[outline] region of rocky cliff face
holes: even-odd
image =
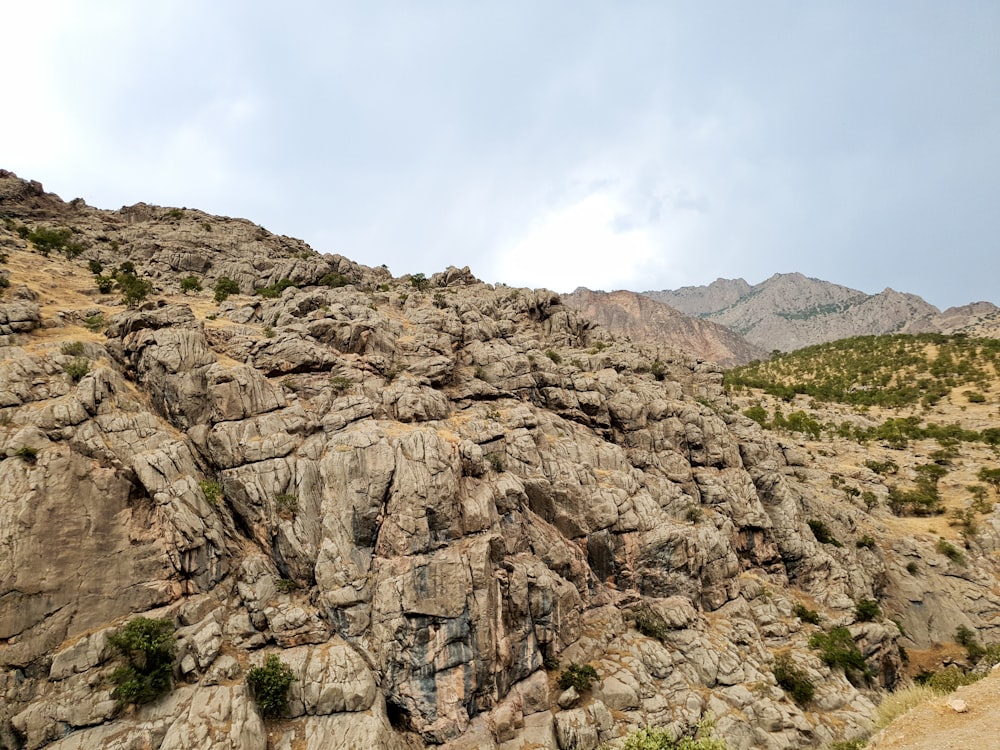
[[[562,304],[577,310],[609,331],[637,342],[661,343],[689,353],[695,357],[725,367],[731,367],[765,357],[769,352],[753,345],[729,329],[721,325],[685,315],[665,304],[657,302],[648,296],[628,291],[596,292],[581,288],[570,294],[561,295]]]
[[[687,287],[674,291],[652,291],[645,294],[684,313],[726,326],[768,352],[775,350],[789,351],[806,346],[854,336],[900,333],[968,331],[981,334],[995,332],[998,309],[990,303],[983,302],[949,310],[943,313],[917,296],[888,289],[873,296],[856,290],[792,273],[775,275],[760,284],[751,286],[742,279],[728,280],[720,279],[705,287]]]
[[[550,292],[487,286],[463,269],[434,274],[426,284],[327,256],[243,221],[141,205],[107,213],[56,198],[6,172],[0,176],[0,234],[10,286],[0,303],[0,547],[0,746],[11,748],[453,748],[593,748],[644,725],[687,727],[710,713],[731,749],[814,747],[862,733],[880,690],[899,679],[899,628],[891,622],[854,623],[855,601],[932,594],[903,587],[906,560],[933,560],[922,583],[943,601],[895,613],[921,635],[943,607],[995,608],[994,579],[944,566],[929,543],[898,546],[878,519],[843,497],[795,445],[781,445],[727,405],[718,371],[668,349],[617,342]],[[116,663],[107,636],[137,613],[171,619],[179,629],[174,691],[142,709],[119,709],[107,680]],[[853,684],[806,645],[819,628],[796,617],[797,603],[820,611],[822,628],[847,625],[874,676]],[[243,674],[275,652],[294,670],[288,720],[264,725],[248,695]],[[93,289],[86,259],[112,266],[128,260],[154,285],[153,302],[131,310]],[[18,229],[45,225],[70,227],[84,254],[73,261],[32,252]],[[817,685],[816,699],[803,708],[787,697],[772,675],[774,656],[787,653]],[[177,281],[194,272],[207,290],[222,275],[237,280],[243,292],[216,306],[209,292],[180,295]],[[570,663],[593,664],[600,679],[583,696],[558,690],[555,677]],[[809,520],[820,520],[846,541],[863,532],[877,536],[879,545],[834,547],[816,541]],[[283,278],[294,283],[273,300],[247,294]],[[960,593],[932,582],[968,577]]]

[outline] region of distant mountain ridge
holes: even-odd
[[[565,305],[577,310],[614,333],[627,336],[634,342],[663,343],[680,349],[698,358],[713,362],[725,367],[739,365],[764,357],[769,351],[749,343],[746,339],[722,325],[682,313],[670,306],[635,292],[621,290],[612,292],[594,291],[579,287],[574,293],[559,295]]]
[[[956,332],[995,336],[1000,330],[1000,309],[988,302],[978,302],[942,311],[916,295],[903,293],[888,288],[874,295],[797,273],[778,274],[753,286],[742,279],[719,279],[706,286],[688,286],[676,290],[646,291],[645,295],[691,316],[723,325],[742,336],[752,344],[768,351],[776,350],[789,351],[810,345],[858,335],[875,335],[891,333]]]

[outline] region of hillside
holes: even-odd
[[[744,339],[723,326],[682,314],[665,304],[657,302],[646,296],[627,291],[597,292],[581,288],[570,294],[560,295],[564,305],[577,310],[609,331],[637,342],[663,343],[689,353],[694,357],[726,367],[747,363],[765,356],[767,352],[750,344]]]
[[[729,750],[819,748],[866,736],[878,702],[918,665],[937,670],[962,624],[988,645],[996,641],[1000,596],[995,513],[975,511],[976,529],[963,534],[940,519],[897,517],[886,502],[895,479],[865,466],[866,457],[893,456],[903,474],[926,460],[926,441],[898,450],[762,427],[741,412],[770,397],[744,389],[727,396],[721,372],[667,346],[622,341],[548,292],[482,284],[467,268],[401,277],[273,235],[248,221],[144,204],[103,212],[0,171],[0,548],[0,747],[21,749],[178,748],[572,748],[621,747],[629,733],[650,725],[686,734],[710,716]],[[123,642],[138,615],[165,623],[168,652],[155,686],[168,692],[132,705],[145,683]],[[289,670],[288,702],[270,716],[247,680],[273,656]],[[997,463],[989,453],[964,454],[961,470],[939,481],[943,489]]]
[[[790,351],[810,345],[856,336],[898,333],[936,332],[948,333],[963,331],[996,336],[999,309],[991,303],[981,302],[947,310],[943,313],[917,296],[888,289],[874,295],[794,273],[775,275],[757,285],[750,285],[742,279],[730,280],[720,279],[704,287],[687,287],[674,291],[650,291],[645,294],[684,313],[726,326],[757,346],[769,351]]]

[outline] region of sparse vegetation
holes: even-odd
[[[130,308],[136,307],[141,302],[151,293],[153,286],[152,281],[127,273],[119,273],[116,277],[116,281],[118,289],[122,296],[122,300],[125,305]]]
[[[712,723],[704,720],[677,737],[671,730],[649,727],[633,730],[627,736],[621,750],[727,750],[727,746],[723,740],[714,737]]]
[[[213,480],[203,480],[199,482],[199,486],[207,503],[213,506],[218,505],[223,496],[223,488],[220,482]]]
[[[264,665],[251,668],[247,673],[246,680],[250,693],[261,715],[264,720],[278,718],[288,712],[288,694],[291,684],[296,679],[290,667],[282,661],[278,655],[272,653],[267,656]]]
[[[295,495],[289,494],[279,494],[274,498],[275,506],[280,514],[285,513],[291,515],[297,513],[299,508],[298,499]]]
[[[196,276],[190,275],[183,278],[180,282],[180,290],[185,295],[192,292],[198,292],[202,291],[202,287],[200,279]]]
[[[430,280],[426,278],[423,273],[418,273],[410,275],[410,282],[413,288],[417,289],[419,291],[424,291],[430,287]]]
[[[809,640],[809,646],[820,651],[819,657],[828,667],[841,669],[852,683],[857,685],[861,679],[866,683],[870,675],[870,671],[849,629],[845,627],[839,626],[832,629],[828,632],[815,633]]]
[[[355,383],[351,378],[341,375],[330,378],[330,384],[334,391],[338,393],[342,393],[351,387]]]
[[[111,681],[117,686],[111,695],[123,704],[141,704],[148,703],[170,691],[172,684],[173,663],[175,644],[175,629],[171,620],[137,617],[108,638],[108,645],[115,649],[126,661],[111,674]]]
[[[240,293],[240,288],[238,282],[226,277],[220,277],[217,281],[214,288],[214,298],[217,303],[225,301],[230,295]]]
[[[104,327],[104,318],[102,313],[98,313],[86,317],[83,321],[86,328],[93,332],[98,332]]]
[[[346,286],[351,283],[350,279],[345,275],[338,273],[329,273],[320,278],[319,283],[320,285],[334,288],[338,288]],[[386,284],[386,289],[382,291],[387,291],[388,289]]]
[[[937,552],[943,555],[953,562],[962,566],[966,566],[966,561],[962,552],[954,545],[943,538],[940,538],[936,545]]]
[[[843,547],[842,543],[834,537],[827,526],[824,521],[816,519],[810,519],[807,522],[813,534],[817,541],[823,544],[828,544],[835,547]]]
[[[556,364],[560,364],[562,360],[561,356],[555,350],[551,349],[547,349],[544,353],[552,362]]]
[[[46,257],[53,251],[61,252],[68,258],[76,258],[85,248],[84,244],[72,239],[73,230],[65,227],[55,228],[43,226],[32,230],[27,234],[26,238],[33,246],[38,253]]]
[[[64,355],[78,357],[83,356],[85,350],[83,341],[74,341],[72,342],[64,342],[60,348],[60,352]]]
[[[283,278],[271,285],[259,288],[254,293],[265,298],[272,299],[280,297],[283,291],[288,288],[294,286],[294,282],[287,278]]]
[[[490,453],[485,456],[487,461],[495,472],[499,473],[504,471],[503,457],[496,453]]]
[[[866,598],[861,600],[856,603],[855,614],[855,620],[858,622],[868,622],[873,621],[881,616],[881,608],[876,600]]]
[[[38,453],[38,449],[31,446],[23,446],[15,452],[16,456],[20,458],[25,462],[29,464],[35,464],[37,461]]]
[[[803,622],[815,625],[819,625],[820,619],[819,613],[815,610],[810,609],[798,602],[793,609],[793,613]]]
[[[812,700],[815,694],[815,687],[804,670],[797,665],[788,653],[780,653],[776,656],[772,667],[772,671],[779,686],[801,707],[807,706]]]
[[[638,631],[644,635],[653,638],[662,642],[668,635],[671,629],[669,624],[661,614],[648,605],[643,604],[631,610],[631,616]]]
[[[70,377],[73,382],[78,382],[89,373],[89,361],[81,357],[77,357],[71,361],[63,364],[62,369]]]
[[[589,689],[593,681],[599,679],[598,673],[590,664],[582,665],[572,662],[560,674],[557,683],[560,690],[566,690],[572,687],[581,693]]]

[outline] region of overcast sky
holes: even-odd
[[[303,238],[320,252],[337,252],[368,265],[387,264],[396,275],[468,265],[484,281],[555,289],[669,289],[740,276],[755,284],[775,273],[796,271],[873,293],[888,287],[918,294],[940,307],[1000,298],[1000,7],[996,0],[649,2],[628,1],[294,2],[171,0],[155,3],[107,0],[1,0],[5,75],[0,122],[0,165],[61,195],[112,209],[142,201],[249,218],[272,231]]]

